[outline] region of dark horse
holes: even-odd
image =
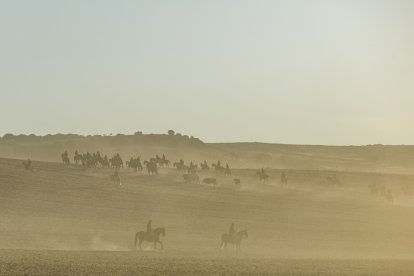
[[[30,159],[26,160],[28,161],[23,161],[22,166],[23,164],[24,169],[30,171],[34,171],[34,169],[32,165],[32,163]]]
[[[224,233],[221,238],[221,249],[226,249],[228,243],[233,244],[236,246],[237,252],[239,252],[241,243],[243,237],[248,237],[248,234],[246,230],[243,230],[238,232],[233,235],[227,234],[229,233]]]
[[[260,181],[263,181],[268,183],[269,181],[269,175],[266,174],[263,169],[256,172],[258,173],[256,173],[259,177]]]
[[[137,242],[139,239],[139,246],[140,250],[142,250],[141,245],[143,241],[153,242],[154,246],[154,251],[156,248],[156,246],[158,242],[161,246],[161,249],[163,249],[163,244],[160,240],[160,235],[162,234],[163,237],[165,237],[165,229],[164,227],[160,227],[155,229],[150,233],[145,232],[147,231],[141,231],[136,233],[135,238],[135,250],[137,246]]]

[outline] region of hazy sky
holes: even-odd
[[[75,1],[39,1],[0,0],[0,135],[7,133],[21,134],[74,133],[87,134],[132,133],[139,129],[145,133],[164,133],[170,129],[198,137],[205,141],[252,141],[311,144],[414,144],[414,1],[348,0],[222,1],[155,1]]]

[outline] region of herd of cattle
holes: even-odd
[[[98,150],[96,153],[79,153],[76,149],[73,159],[75,164],[90,168],[107,168],[114,169],[117,177],[119,169],[124,168],[124,162],[119,153],[117,153],[110,158],[106,155],[102,155]],[[183,176],[184,180],[188,182],[201,182],[197,173],[198,170],[205,171],[213,170],[218,173],[228,176],[232,175],[230,167],[228,163],[224,164],[220,161],[218,161],[209,165],[206,160],[199,164],[192,162],[186,164],[183,159],[171,164],[178,171],[184,173]],[[145,167],[149,175],[158,175],[158,167],[169,168],[171,163],[166,157],[164,153],[162,156],[156,155],[156,156],[142,162],[140,157],[131,157],[125,164],[126,167],[135,171],[143,171]],[[262,169],[256,172],[260,180],[267,182],[269,181],[269,176],[262,167]],[[68,165],[71,163],[68,152],[66,150],[61,156],[63,164]],[[201,181],[206,184],[217,184],[217,178],[205,178]],[[234,177],[233,181],[235,185],[240,185],[240,179]],[[284,173],[282,177],[282,182],[287,183],[287,179]]]

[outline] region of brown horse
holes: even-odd
[[[70,160],[67,152],[66,150],[65,152],[61,154],[62,162],[64,165],[68,165],[70,164]]]
[[[25,170],[32,171],[34,171],[34,169],[32,165],[32,163],[30,159],[26,160],[28,161],[23,161],[22,164]]]
[[[258,171],[257,172],[256,174],[259,176],[260,181],[269,182],[269,176],[265,173],[263,169]]]
[[[233,244],[236,246],[236,249],[238,253],[240,250],[241,240],[242,242],[243,237],[248,237],[248,234],[246,230],[243,230],[231,235],[227,233],[222,234],[221,241],[221,249],[226,249],[228,243]]]
[[[141,245],[143,241],[153,242],[154,246],[154,250],[156,250],[156,246],[158,242],[161,246],[161,249],[163,249],[163,244],[160,240],[160,236],[161,234],[164,238],[165,236],[165,229],[164,227],[160,227],[155,229],[150,233],[143,231],[137,232],[135,236],[135,250],[137,246],[137,242],[139,241],[139,249],[142,250],[142,249]]]

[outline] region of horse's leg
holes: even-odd
[[[154,238],[154,250],[158,249],[156,247],[157,242]]]
[[[142,241],[140,238],[139,243],[139,247],[141,252],[142,251],[142,247],[141,247],[143,239]]]

